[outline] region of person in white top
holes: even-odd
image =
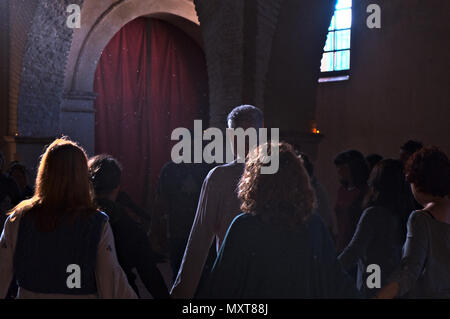
[[[187,299],[193,298],[197,290],[207,256],[212,243],[215,237],[218,250],[232,221],[240,212],[240,202],[237,196],[237,186],[244,169],[244,163],[239,163],[235,160],[230,163],[216,167],[210,171],[203,183],[196,214],[179,271],[171,291],[172,298]],[[263,127],[263,114],[259,108],[248,105],[242,105],[233,109],[227,117],[228,127],[233,129],[240,128],[246,129],[251,128],[259,129]]]
[[[36,188],[34,196],[30,199],[22,202],[15,208],[7,219],[0,240],[0,298],[5,298],[14,276],[18,286],[17,298],[137,298],[117,260],[113,234],[106,215],[96,210],[93,200],[92,189],[89,180],[86,152],[75,143],[64,138],[55,140],[46,150],[41,160],[36,180]]]

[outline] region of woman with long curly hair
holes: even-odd
[[[320,217],[312,213],[315,206],[315,195],[301,159],[297,157],[291,146],[285,143],[279,145],[279,170],[274,174],[261,174],[261,168],[264,164],[266,155],[273,148],[268,144],[262,145],[249,154],[244,171],[238,186],[238,194],[243,214],[238,215],[230,226],[215,263],[208,282],[200,296],[206,298],[318,298],[336,298],[357,296],[356,288],[344,273],[337,260],[333,244]]]
[[[94,205],[92,188],[89,177],[86,152],[73,141],[64,138],[56,140],[48,146],[41,159],[36,180],[36,189],[33,197],[22,202],[13,209],[5,224],[0,240],[0,298],[5,297],[14,275],[18,286],[17,298],[136,298],[136,295],[129,285],[125,275],[117,260],[112,232],[106,215],[98,211]]]

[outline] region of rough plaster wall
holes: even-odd
[[[17,131],[17,109],[19,94],[20,83],[22,72],[22,62],[28,40],[28,35],[31,28],[31,24],[37,5],[38,0],[15,0],[13,1],[9,1],[9,50],[9,97],[8,102],[9,106],[8,119],[8,129],[7,134],[13,136]]]
[[[73,30],[66,26],[67,13],[66,9],[69,4],[82,4],[83,0],[48,0],[39,2],[34,16],[31,22],[26,49],[24,54],[18,108],[18,132],[20,136],[46,137],[56,135],[59,127],[59,110],[63,92],[63,86],[67,55],[70,49],[72,34]]]
[[[449,48],[450,24],[450,0],[377,0],[360,0],[354,7],[354,18],[352,40],[351,77],[349,81],[320,85],[317,91],[317,126],[326,135],[319,148],[319,158],[316,164],[319,177],[333,198],[338,187],[336,174],[332,162],[335,155],[344,149],[357,148],[365,154],[378,153],[386,157],[398,157],[399,147],[407,140],[412,138],[421,140],[426,144],[434,144],[441,147],[450,155],[450,82],[448,73],[450,69]],[[366,8],[371,3],[378,3],[381,7],[382,28],[370,30],[366,26]]]
[[[196,9],[204,39],[209,81],[210,111],[210,125],[217,127],[225,127],[226,123],[226,116],[229,110],[242,102],[242,85],[243,63],[244,37],[244,1],[230,0],[231,1],[211,0],[195,0]]]

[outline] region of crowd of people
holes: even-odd
[[[292,298],[450,298],[450,162],[446,154],[438,148],[410,140],[401,147],[398,159],[384,158],[378,154],[365,155],[354,149],[337,154],[334,161],[340,184],[333,208],[324,188],[315,175],[313,162],[300,148],[278,141],[279,169],[275,174],[262,174],[261,169],[265,164],[264,150],[272,150],[266,144],[249,151],[245,164],[235,161],[223,165],[166,163],[161,172],[152,217],[120,189],[122,166],[113,156],[102,154],[89,159],[81,146],[67,138],[59,138],[48,146],[40,161],[34,188],[29,185],[27,168],[19,162],[11,163],[4,174],[0,173],[0,220],[3,228],[0,240],[0,298],[140,298],[137,278],[154,298],[259,299]],[[227,119],[228,128],[263,128],[263,112],[255,106],[243,105],[232,110]],[[166,261],[173,273],[169,289],[158,265]],[[373,284],[373,264],[380,270],[378,284]],[[5,159],[0,156],[0,170],[4,171]]]

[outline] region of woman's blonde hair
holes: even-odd
[[[36,186],[34,196],[27,200],[23,201],[14,208],[10,213],[24,213],[32,211],[36,214],[36,219],[38,227],[44,231],[51,231],[56,227],[61,216],[66,214],[73,218],[95,212],[92,187],[89,177],[86,153],[83,148],[67,138],[63,137],[52,142],[47,148],[41,158],[36,179]]]

